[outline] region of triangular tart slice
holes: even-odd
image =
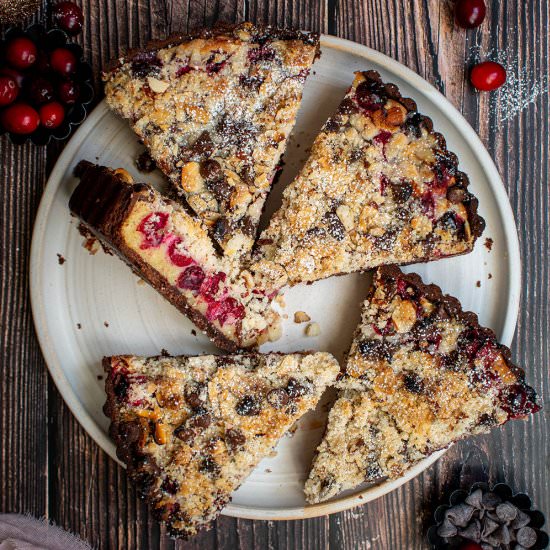
[[[274,294],[258,285],[251,273],[226,257],[218,254],[204,225],[179,204],[162,196],[157,190],[147,184],[134,182],[129,173],[122,169],[114,170],[81,160],[74,172],[81,179],[70,199],[69,206],[72,213],[79,217],[85,235],[94,234],[109,251],[114,252],[138,274],[209,336],[218,347],[228,351],[235,351],[241,348],[254,348],[265,341],[277,339],[280,335],[280,317],[271,306]]]
[[[311,155],[298,176],[284,191],[282,205],[260,237],[255,269],[274,280],[274,286],[313,281],[334,275],[367,270],[381,265],[423,262],[470,252],[484,228],[484,221],[477,213],[478,200],[468,191],[468,177],[458,170],[457,156],[448,151],[443,136],[434,132],[431,120],[418,113],[415,101],[402,97],[396,85],[383,83],[377,72],[357,72],[354,81],[335,115],[327,121],[313,144]]]
[[[319,51],[319,36],[313,33],[254,26],[248,22],[234,26],[221,26],[153,43],[145,49],[130,52],[104,74],[106,100],[111,109],[130,122],[132,128],[147,147],[158,167],[168,176],[175,190],[186,198],[190,206],[207,224],[226,254],[238,257],[252,248],[261,213],[298,111],[306,78]]]
[[[326,387],[334,382],[339,370],[338,362],[329,353],[299,353],[286,355],[273,353],[265,355],[251,354],[232,356],[160,357],[146,358],[130,356],[105,357],[107,403],[103,410],[111,420],[110,433],[116,445],[118,457],[127,465],[128,475],[136,484],[140,494],[149,504],[156,518],[165,522],[171,536],[186,538],[209,525],[231,499],[231,493],[237,489],[262,459],[269,456],[279,440],[303,414],[315,407]]]
[[[318,449],[305,490],[307,500],[312,503],[329,499],[344,490],[353,488],[362,483],[400,477],[412,466],[437,451],[460,439],[485,432],[512,419],[522,418],[540,410],[534,390],[524,382],[524,372],[511,362],[509,349],[498,342],[492,330],[480,326],[475,313],[463,312],[457,299],[443,294],[437,285],[424,285],[418,275],[402,273],[396,266],[378,268],[369,296],[363,306],[362,319],[355,336],[345,368],[337,383],[340,393],[330,413],[326,433]]]

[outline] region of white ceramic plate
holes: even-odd
[[[217,351],[204,335],[192,336],[193,325],[149,286],[141,283],[119,259],[100,252],[92,257],[82,246],[82,240],[67,208],[69,197],[76,183],[71,171],[80,159],[128,169],[138,180],[162,181],[158,173],[145,178],[135,170],[134,160],[141,148],[127,124],[109,112],[104,102],[94,110],[61,154],[43,195],[34,230],[31,257],[31,297],[36,330],[53,379],[76,418],[101,447],[115,460],[115,451],[107,433],[108,423],[102,412],[104,397],[100,359],[105,355],[127,353],[153,355],[165,349],[174,354],[195,354]],[[487,222],[487,230],[472,254],[410,268],[459,298],[466,309],[479,313],[481,323],[493,328],[505,344],[511,341],[516,323],[520,288],[520,267],[519,248],[514,220],[505,190],[493,163],[476,134],[450,103],[427,82],[395,61],[371,49],[326,35],[322,40],[322,55],[307,83],[298,121],[285,158],[284,175],[269,200],[268,215],[277,206],[283,186],[295,176],[318,129],[339,103],[356,70],[375,69],[418,102],[420,111],[432,117],[436,128],[446,136],[450,150],[457,153],[480,203],[480,210]],[[296,519],[332,513],[375,499],[413,478],[441,456],[440,452],[414,467],[404,478],[374,486],[364,486],[321,505],[305,506],[302,489],[314,449],[321,438],[326,414],[322,406],[302,419],[294,436],[282,438],[275,457],[264,460],[236,493],[224,514],[255,519]],[[327,350],[341,358],[349,344],[370,279],[368,275],[360,274],[324,280],[311,286],[293,288],[285,293],[287,315],[282,340],[263,348],[287,352],[305,349]],[[321,336],[309,339],[303,335],[304,325],[293,324],[293,312],[303,309],[321,326]],[[486,236],[495,240],[491,253],[483,244]],[[62,266],[58,261],[58,253],[67,260]]]

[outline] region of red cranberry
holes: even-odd
[[[168,222],[169,214],[164,212],[156,212],[148,215],[142,220],[137,229],[140,232],[144,234],[144,238],[140,248],[144,249],[158,247],[164,239],[165,234],[164,230]]]
[[[480,26],[484,19],[486,14],[486,8],[484,0],[457,0],[455,6],[455,15],[456,21],[461,28],[474,28]]]
[[[221,301],[216,301],[210,304],[209,305],[206,314],[207,319],[211,321],[218,320],[222,326],[229,321],[234,321],[242,319],[245,315],[245,309],[235,298],[229,297]]]
[[[186,255],[181,253],[178,247],[183,243],[182,239],[177,238],[168,246],[168,254],[172,263],[179,267],[184,267],[189,265],[194,261],[190,257]]]
[[[35,103],[39,105],[52,100],[54,93],[53,86],[50,81],[42,77],[38,76],[33,78],[28,86],[27,91],[29,99]]]
[[[383,145],[387,144],[390,139],[391,139],[392,135],[392,133],[388,131],[382,130],[374,137],[374,141]]]
[[[0,68],[0,75],[4,76],[8,76],[14,79],[18,87],[22,89],[25,76],[21,72],[8,66]]]
[[[35,63],[37,54],[37,49],[35,44],[29,38],[23,37],[18,37],[9,42],[6,51],[6,59],[10,65],[18,69],[26,69]]]
[[[211,300],[215,297],[218,292],[220,283],[226,280],[226,274],[222,272],[218,272],[213,275],[206,277],[201,287],[201,293],[207,300]]]
[[[54,129],[61,125],[64,119],[65,115],[65,111],[63,106],[58,101],[54,101],[41,106],[39,112],[40,117],[40,121],[42,125],[49,129]]]
[[[473,67],[470,74],[470,78],[471,82],[476,89],[484,91],[491,91],[496,89],[503,85],[506,80],[506,71],[504,67],[498,63],[490,61],[477,64]]]
[[[0,106],[5,106],[10,104],[14,102],[17,97],[19,92],[19,88],[16,81],[12,77],[6,76],[0,76]]]
[[[196,265],[192,265],[194,266],[187,267],[180,275],[177,281],[177,286],[180,288],[195,291],[199,290],[205,278],[205,274],[203,269]]]
[[[83,23],[83,14],[81,8],[73,2],[65,1],[56,4],[53,10],[53,16],[56,24],[70,35],[76,35],[81,32]]]
[[[10,132],[17,134],[29,134],[35,131],[39,125],[40,121],[38,113],[30,105],[21,102],[8,106],[2,113],[1,122],[5,129]]]
[[[71,74],[76,70],[77,60],[73,52],[65,48],[56,48],[50,55],[50,63],[53,70],[62,75],[67,76]]]
[[[79,85],[69,79],[60,83],[57,90],[59,98],[66,104],[70,105],[75,103],[78,99],[80,95],[80,90]]]

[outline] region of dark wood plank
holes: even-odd
[[[256,522],[220,517],[213,530],[185,543],[169,541],[138,500],[121,469],[90,440],[69,412],[47,375],[32,328],[27,281],[30,235],[42,188],[63,145],[16,148],[0,137],[1,232],[0,301],[3,382],[0,394],[1,451],[0,458],[0,511],[24,511],[48,516],[102,548],[246,548],[425,549],[424,533],[436,504],[456,485],[466,486],[477,479],[506,480],[517,488],[529,491],[541,509],[550,510],[550,492],[544,458],[550,455],[548,419],[542,414],[526,423],[516,423],[485,437],[456,445],[434,467],[390,495],[356,509],[324,518],[292,522]],[[548,192],[549,110],[547,93],[506,121],[497,95],[475,95],[465,81],[465,59],[472,59],[477,44],[483,52],[506,52],[516,72],[529,71],[533,81],[548,76],[548,3],[544,1],[491,3],[483,28],[466,33],[453,26],[450,1],[346,0],[301,1],[281,0],[189,0],[161,1],[85,0],[82,4],[87,22],[80,39],[97,74],[108,60],[130,46],[141,46],[149,39],[217,21],[253,20],[257,22],[295,26],[331,33],[364,43],[401,61],[439,88],[463,113],[484,140],[505,181],[519,228],[523,260],[524,294],[514,351],[519,363],[527,366],[529,378],[546,400],[550,394],[546,369],[548,362],[549,275],[548,271],[549,235]]]

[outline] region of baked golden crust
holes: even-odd
[[[129,120],[133,129],[148,148],[156,164],[169,178],[175,189],[206,224],[227,255],[239,257],[251,249],[264,204],[295,119],[307,74],[320,49],[316,34],[257,27],[248,22],[232,27],[222,27],[188,36],[173,37],[157,45],[121,58],[114,68],[104,74],[105,90],[108,105],[121,116]]]
[[[402,273],[395,265],[378,269],[345,367],[337,384],[341,391],[330,414],[326,434],[318,449],[305,490],[308,502],[319,502],[366,481],[371,482],[385,477],[396,478],[420,460],[462,438],[488,431],[492,427],[540,410],[535,393],[524,381],[524,372],[512,363],[509,349],[498,343],[493,332],[479,325],[475,313],[463,312],[457,299],[444,295],[436,285],[424,285],[418,275]]]
[[[375,71],[359,72],[335,116],[328,120],[314,143],[310,157],[296,180],[285,189],[282,205],[260,237],[254,270],[273,280],[273,286],[315,281],[332,275],[367,270],[381,265],[415,263],[470,252],[485,223],[477,214],[477,200],[467,191],[468,179],[457,167],[457,157],[446,149],[444,137],[434,132],[430,119],[417,113],[415,102],[401,96],[396,86],[383,83]]]
[[[231,492],[236,490],[259,462],[271,453],[280,438],[304,413],[315,407],[325,388],[335,380],[339,367],[335,359],[328,353],[300,353],[296,354],[250,354],[234,356],[164,357],[147,358],[122,356],[105,358],[107,402],[104,409],[111,422],[110,433],[117,447],[117,456],[127,464],[129,477],[135,482],[141,495],[150,504],[156,518],[165,522],[172,536],[186,538],[209,524],[229,501]]]

